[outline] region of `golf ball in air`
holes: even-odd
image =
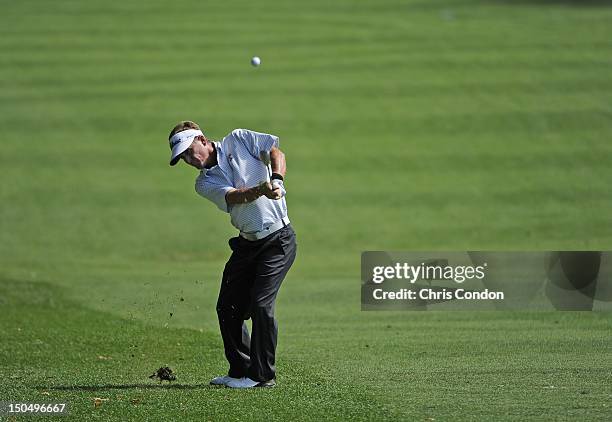
[[[251,64],[256,67],[260,65],[261,63],[261,59],[257,56],[253,56],[251,60]]]

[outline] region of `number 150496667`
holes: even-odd
[[[0,413],[10,414],[27,413],[37,413],[56,414],[67,413],[67,405],[64,403],[30,403],[8,402],[4,402],[0,409],[4,411]]]

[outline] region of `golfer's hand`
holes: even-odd
[[[281,197],[283,197],[286,195],[286,191],[284,187],[284,183],[282,180],[274,179],[276,180],[272,180],[271,185],[272,183],[273,188],[279,188],[281,192]]]
[[[269,182],[263,182],[259,185],[259,189],[261,193],[265,196],[270,199],[277,200],[282,198],[283,194],[280,187],[278,186],[274,186]]]

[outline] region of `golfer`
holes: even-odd
[[[230,214],[232,224],[240,233],[228,241],[232,252],[224,270],[216,309],[229,370],[227,375],[214,378],[211,384],[237,388],[270,387],[275,386],[275,353],[277,342],[277,325],[274,316],[275,300],[280,287],[296,256],[295,234],[288,219],[284,183],[286,169],[285,156],[278,147],[278,137],[243,129],[234,130],[219,142],[208,140],[195,122],[184,121],[174,127],[169,136],[171,155],[170,166],[182,160],[200,171],[195,184],[197,193],[211,201],[221,210]],[[252,318],[252,332],[250,337],[245,321]]]

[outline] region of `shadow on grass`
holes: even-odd
[[[612,6],[612,0],[455,0],[453,1],[443,1],[439,2],[425,1],[413,4],[412,7],[424,9],[435,9],[446,8],[450,9],[476,7],[483,5],[526,6],[560,6],[577,8],[596,7],[607,7]]]
[[[133,389],[137,388],[142,389],[175,389],[192,390],[199,389],[218,388],[220,387],[207,384],[184,385],[182,384],[101,384],[99,385],[74,385],[42,386],[37,386],[34,388],[41,389],[67,391],[92,391],[113,389],[122,390]]]
[[[559,5],[573,7],[599,7],[612,6],[612,0],[495,0],[495,3],[502,3],[506,5],[527,5],[550,6],[554,6]]]

